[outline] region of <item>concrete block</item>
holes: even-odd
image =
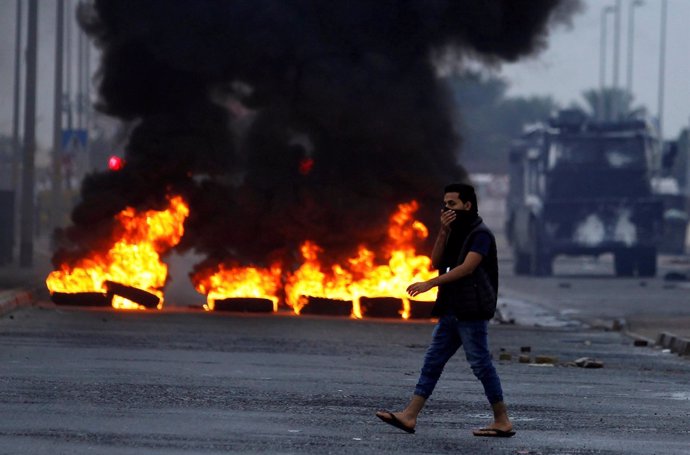
[[[620,318],[612,321],[611,328],[611,330],[616,331],[620,331],[624,330],[627,326],[627,323],[625,319]]]
[[[682,338],[675,338],[673,343],[670,347],[671,351],[678,354],[682,356],[686,355],[690,355],[690,340]]]
[[[676,337],[672,334],[667,332],[662,332],[657,336],[656,343],[659,346],[666,349],[670,348],[672,344]]]
[[[540,364],[555,364],[559,361],[556,357],[552,356],[543,355],[539,355],[535,357],[535,363]]]

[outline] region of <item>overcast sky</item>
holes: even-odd
[[[503,67],[500,73],[510,81],[509,95],[551,95],[565,107],[573,101],[582,102],[581,94],[585,89],[599,87],[602,10],[606,5],[616,5],[616,0],[585,0],[586,9],[573,19],[573,29],[557,28],[550,36],[548,49],[536,57]],[[690,0],[667,0],[667,27],[665,93],[663,115],[663,131],[666,138],[675,138],[690,122]],[[658,99],[661,10],[662,0],[643,0],[643,4],[635,8],[632,89],[636,105],[643,104],[655,116],[658,112]],[[628,27],[629,7],[633,0],[622,0],[619,72],[619,86],[625,88],[627,79]],[[613,86],[613,14],[607,14],[607,60],[606,77],[608,86]]]
[[[580,101],[583,90],[599,86],[601,15],[603,6],[616,4],[616,0],[585,0],[586,9],[573,19],[573,28],[559,27],[552,32],[547,50],[537,56],[501,68],[500,73],[510,81],[510,95],[551,95],[565,107],[573,101]],[[664,133],[667,138],[675,138],[690,122],[690,0],[668,0],[667,45],[664,117]],[[636,104],[644,104],[652,114],[657,114],[658,100],[660,19],[661,0],[644,0],[644,4],[635,9],[634,65],[633,90]],[[54,16],[56,2],[52,0],[40,0],[38,71],[39,75],[37,132],[39,145],[44,148],[50,146],[52,127]],[[0,134],[11,134],[12,121],[15,13],[16,0],[0,0]],[[620,86],[625,87],[627,70],[627,39],[628,9],[632,0],[622,0],[619,77]],[[613,40],[613,14],[608,14],[608,53],[607,84],[612,86]],[[76,47],[76,25],[74,25],[72,42]],[[66,0],[73,7],[77,0]],[[23,1],[25,14],[28,2]],[[74,22],[74,13],[68,16]]]

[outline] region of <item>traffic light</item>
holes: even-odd
[[[124,166],[125,162],[121,157],[114,155],[109,157],[108,164],[108,168],[112,171],[117,171],[121,170]]]

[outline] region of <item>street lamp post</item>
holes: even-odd
[[[634,51],[634,11],[636,6],[641,6],[645,3],[641,0],[632,0],[629,6],[628,31],[628,45],[627,72],[626,85],[627,91],[632,97],[633,83],[633,73]]]
[[[53,148],[52,152],[51,197],[50,226],[53,230],[60,226],[62,214],[62,200],[63,196],[62,183],[62,105],[63,79],[64,35],[64,0],[58,0],[56,6],[55,66],[54,81],[53,114]]]
[[[30,0],[28,4],[26,68],[24,123],[22,173],[20,240],[19,261],[20,267],[32,267],[34,248],[33,238],[34,230],[34,192],[35,170],[35,150],[36,146],[35,137],[36,113],[37,54],[38,16],[38,0]]]
[[[616,0],[616,4],[614,8],[615,13],[614,28],[613,71],[613,88],[615,89],[619,88],[619,72],[620,50],[620,34],[621,4],[621,0]]]
[[[22,61],[21,57],[22,51],[22,5],[21,0],[16,0],[15,50],[14,75],[13,113],[12,124],[12,165],[11,188],[14,194],[13,219],[13,224],[9,231],[12,232],[10,252],[14,249],[14,245],[16,244],[17,234],[20,230],[20,208],[21,196],[20,177],[21,163],[23,158],[20,135],[21,74]]]
[[[659,140],[663,142],[663,121],[664,99],[665,60],[666,44],[667,3],[667,0],[662,0],[661,7],[660,39],[659,64],[658,96],[658,114]]]
[[[16,18],[15,41],[14,83],[14,86],[12,134],[13,151],[12,170],[12,190],[18,192],[20,162],[21,154],[21,150],[19,133],[20,121],[20,106],[21,100],[20,96],[21,88],[21,72],[22,24],[22,5],[21,0],[16,0]]]
[[[613,68],[613,87],[611,105],[612,116],[614,120],[617,120],[620,114],[620,92],[619,75],[620,53],[620,40],[622,5],[620,0],[616,0],[614,30],[614,45]]]
[[[601,19],[600,55],[600,68],[599,81],[600,91],[598,99],[598,107],[600,120],[605,120],[606,116],[604,111],[605,107],[604,96],[605,98],[605,86],[606,82],[605,78],[606,72],[606,54],[607,22],[607,15],[615,10],[613,6],[607,6],[602,8]]]

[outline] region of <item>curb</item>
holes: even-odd
[[[686,356],[690,356],[690,341],[686,338],[682,338],[667,332],[662,332],[658,334],[655,340],[645,337],[629,330],[627,321],[623,319],[614,320],[613,330],[620,331],[626,336],[633,339],[634,345],[639,347],[650,346],[657,346],[663,349],[667,349],[676,354],[682,357]]]
[[[12,290],[0,293],[0,318],[10,313],[19,307],[31,305],[34,300],[34,292],[25,290]]]
[[[625,329],[622,333],[629,338],[633,339],[635,346],[642,347],[653,347],[655,344],[655,340],[644,336],[634,332]]]
[[[690,339],[679,337],[675,335],[668,332],[662,332],[657,336],[656,343],[658,345],[665,349],[669,349],[670,351],[679,355],[680,356],[690,356]]]
[[[626,330],[625,335],[631,338],[635,341],[635,346],[640,346],[657,347],[663,349],[668,349],[670,352],[675,353],[682,357],[690,357],[690,339],[680,337],[668,332],[662,332],[658,334],[655,340],[640,335]]]

